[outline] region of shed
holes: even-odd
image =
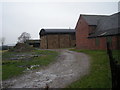
[[[28,40],[24,43],[26,43],[32,46],[37,48],[40,47],[40,40],[39,39],[35,39],[33,40]]]
[[[100,20],[99,21],[98,25],[95,31],[96,32],[94,32],[88,37],[91,38],[96,38],[100,39],[101,38],[106,38],[106,42],[105,43],[101,42],[100,43],[104,44],[105,47],[106,45],[106,43],[109,42],[110,43],[111,49],[120,49],[120,22],[119,24],[120,18],[120,12],[119,12],[117,13],[116,13],[112,15],[110,15],[110,16]]]
[[[119,40],[120,31],[120,27],[119,22],[118,22],[120,18],[119,17],[120,13],[116,13],[116,14],[104,16],[105,15],[80,15],[80,17],[78,21],[75,29],[76,31],[76,47],[79,49],[90,49],[95,50],[93,49],[98,50],[105,50],[106,48],[106,42],[111,42],[111,46],[113,49],[117,49],[120,44],[118,44]]]
[[[118,13],[117,13],[103,19],[100,19],[99,21],[96,29],[95,32],[94,32],[88,37],[92,37],[90,38],[95,37],[100,37],[109,36],[113,36],[120,35],[120,22],[119,24],[120,18],[120,12]]]
[[[40,33],[39,33],[41,41],[41,46],[39,46],[43,49],[47,49],[62,48],[68,48],[76,46],[75,45],[75,30],[73,29],[41,29]]]

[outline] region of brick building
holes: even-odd
[[[40,33],[39,33],[41,41],[40,44],[40,48],[44,49],[48,49],[63,48],[68,48],[76,46],[75,45],[76,40],[75,37],[75,30],[73,29],[41,29]]]
[[[118,22],[118,17],[119,13],[115,14],[114,14],[110,16],[96,15],[80,15],[80,17],[78,21],[75,29],[76,31],[76,48],[81,49],[90,49],[105,50],[106,48],[106,43],[107,41],[111,42],[111,45],[113,49],[116,49],[118,47],[118,43],[119,39],[118,41],[119,37],[118,39],[120,32],[119,34],[118,30],[119,32],[118,25],[119,27]],[[99,37],[101,38],[98,38]]]

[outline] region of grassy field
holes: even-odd
[[[72,83],[72,84],[67,87],[68,88],[109,88],[113,87],[111,85],[111,75],[109,61],[108,57],[106,53],[106,51],[96,50],[82,50],[70,49],[73,51],[85,53],[89,55],[91,57],[90,62],[91,62],[90,73],[79,80],[77,81]]]
[[[39,67],[35,67],[32,69],[36,69],[49,64],[50,63],[55,60],[55,59],[58,55],[58,53],[54,51],[42,50],[34,50],[30,52],[21,52],[17,53],[15,52],[11,52],[7,51],[9,52],[4,52],[2,55],[2,78],[3,80],[19,75],[23,73],[23,71],[25,71],[28,66],[35,65],[39,65]],[[31,60],[10,60],[10,58],[12,58],[16,55],[20,55],[22,54],[30,54],[39,55],[39,56],[31,58],[29,59]]]

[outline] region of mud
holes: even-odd
[[[79,79],[83,76],[89,73],[90,62],[89,61],[89,56],[85,55],[87,54],[79,53],[75,52],[67,50],[68,49],[61,49],[59,50],[54,50],[60,52],[61,52],[61,53],[56,61],[57,62],[55,62],[44,68],[36,71],[32,71],[26,74],[22,75],[19,77],[14,78],[4,81],[3,82],[3,87],[10,88],[45,88],[46,86],[50,88],[63,88],[70,84],[71,83]]]

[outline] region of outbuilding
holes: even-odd
[[[28,40],[24,43],[28,43],[27,44],[32,46],[36,48],[39,48],[40,46],[40,40],[39,39],[35,39],[33,40]]]
[[[117,13],[109,16],[99,15],[80,15],[80,17],[78,21],[75,29],[76,31],[76,48],[79,49],[83,49],[100,50],[105,50],[106,48],[106,43],[107,41],[111,42],[111,45],[113,49],[117,49],[118,47],[119,38],[118,38],[120,33],[119,32],[118,17],[120,13]]]
[[[111,49],[118,50],[116,49],[120,49],[120,22],[119,24],[120,18],[120,12],[112,15],[110,15],[110,16],[103,19],[100,19],[97,27],[95,31],[96,32],[94,32],[88,36],[90,37],[88,38],[92,39],[96,38],[98,41],[98,43],[101,43],[102,49],[106,49],[106,43],[108,42],[110,45]],[[104,39],[105,41],[104,42],[100,39]]]
[[[76,46],[75,45],[76,40],[75,35],[75,30],[73,29],[41,29],[40,34],[39,32],[41,42],[40,47],[42,49],[51,49],[64,48],[68,48]]]

